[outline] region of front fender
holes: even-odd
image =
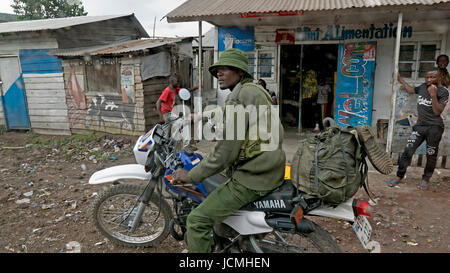
[[[89,178],[89,184],[99,184],[112,182],[116,181],[120,179],[130,179],[149,180],[152,174],[145,172],[143,165],[137,164],[128,164],[126,165],[121,165],[108,168],[96,172]]]

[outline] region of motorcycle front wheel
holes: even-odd
[[[336,241],[333,238],[327,231],[312,221],[314,231],[310,233],[294,233],[275,230],[262,236],[254,236],[256,235],[249,236],[249,241],[253,251],[257,253],[338,253],[342,252]]]
[[[95,226],[100,230],[102,234],[113,242],[120,245],[130,247],[149,247],[159,243],[165,239],[169,233],[169,222],[172,217],[170,207],[161,195],[155,192],[153,193],[149,202],[146,206],[141,218],[133,232],[131,232],[131,226],[137,213],[139,204],[138,200],[140,196],[144,191],[146,187],[135,185],[125,184],[121,184],[111,188],[100,195],[95,201],[93,207],[93,216]]]

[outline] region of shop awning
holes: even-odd
[[[254,0],[250,1],[234,0],[189,0],[166,15],[168,23],[169,22],[208,21],[212,16],[235,15],[243,17],[257,17],[272,16],[301,15],[301,13],[311,11],[325,11],[340,10],[360,8],[372,8],[390,6],[415,5],[432,5],[442,3],[450,3],[450,0],[326,0],[305,0],[301,1],[297,0]]]

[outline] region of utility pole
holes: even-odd
[[[156,19],[156,15],[154,19],[153,33],[153,38],[155,38],[155,33]]]
[[[387,139],[386,152],[391,156],[392,149],[392,145],[394,130],[396,113],[397,105],[397,99],[398,87],[396,86],[399,64],[399,57],[400,47],[401,33],[403,18],[403,13],[400,12],[398,16],[396,39],[394,61],[394,71],[392,81],[391,109],[388,131]]]
[[[198,43],[199,44],[198,51],[198,94],[201,98],[200,102],[202,102],[202,98],[203,80],[203,49],[202,32],[203,34],[202,27],[202,21],[198,21],[199,38]],[[199,139],[200,140],[202,136],[202,123],[200,122],[197,128],[196,128]]]

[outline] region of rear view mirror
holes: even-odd
[[[183,88],[181,90],[180,88],[179,94],[180,98],[185,101],[189,100],[191,95],[190,96],[190,92],[187,89]]]

